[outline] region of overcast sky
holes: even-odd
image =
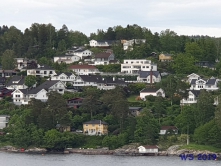
[[[179,35],[205,35],[221,37],[221,0],[3,0],[0,5],[0,25],[14,26],[23,31],[31,26],[32,23],[43,23],[47,24],[50,23],[58,29],[60,29],[64,23],[68,28],[70,30],[77,30],[82,32],[89,36],[90,32],[95,32],[99,29],[107,30],[108,27],[112,27],[117,25],[121,25],[124,27],[129,24],[131,25],[135,24],[150,29],[153,33],[168,29],[175,31]]]

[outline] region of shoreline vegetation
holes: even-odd
[[[191,145],[184,145],[186,146],[178,145],[174,145],[170,147],[166,150],[164,151],[160,151],[157,153],[149,154],[139,153],[137,146],[138,145],[126,145],[122,147],[114,150],[110,150],[107,148],[100,148],[96,149],[90,148],[85,149],[83,148],[67,148],[62,151],[49,151],[44,148],[29,148],[31,149],[16,148],[12,146],[5,146],[1,148],[0,149],[1,152],[17,153],[42,154],[40,155],[51,154],[72,154],[93,155],[105,155],[126,156],[175,156],[179,157],[182,154],[193,154],[195,157],[199,154],[216,154],[218,159],[219,158],[221,157],[221,152],[214,149],[216,151],[210,151],[205,149],[205,147],[209,148],[209,146],[204,146],[198,147],[198,150],[197,150],[193,148],[197,146]]]

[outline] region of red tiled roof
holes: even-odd
[[[72,69],[98,69],[94,66],[90,65],[73,65],[68,68]]]
[[[161,130],[167,130],[172,129],[173,130],[178,128],[174,126],[161,126]]]
[[[158,146],[156,145],[144,145],[146,146],[142,146],[145,147],[147,149],[158,149]]]

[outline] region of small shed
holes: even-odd
[[[144,146],[140,146],[138,147],[139,153],[145,153],[154,154],[158,153],[159,149],[157,145],[142,145]]]

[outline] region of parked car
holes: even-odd
[[[83,133],[83,131],[78,129],[78,130],[75,131],[78,133]]]

